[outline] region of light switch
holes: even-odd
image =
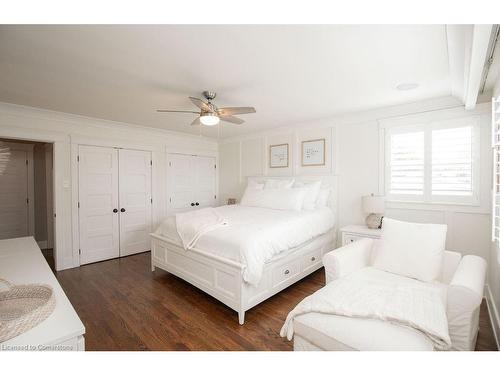
[[[69,189],[71,185],[69,180],[65,179],[64,181],[63,179],[63,188],[65,189]]]

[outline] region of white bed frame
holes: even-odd
[[[157,267],[167,271],[183,279],[212,296],[237,312],[240,325],[244,324],[245,312],[265,300],[322,267],[322,256],[336,247],[336,225],[331,231],[277,257],[265,264],[262,278],[257,286],[252,286],[243,280],[243,264],[221,257],[204,252],[195,248],[187,251],[166,238],[156,234],[151,234],[151,250],[152,272]],[[336,176],[302,176],[294,179],[298,181],[309,182],[321,180],[324,187],[328,187],[332,189],[328,205],[336,212],[337,194]],[[266,178],[279,179],[284,179],[292,177],[248,177],[249,181],[263,182]]]

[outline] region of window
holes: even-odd
[[[472,175],[473,164],[472,153],[472,146],[473,138],[472,126],[466,126],[466,127],[436,130],[432,131],[432,178],[431,182],[432,190],[432,195],[437,195],[472,196],[473,192]]]
[[[409,132],[411,133],[395,134],[391,136],[390,157],[390,193],[396,195],[400,194],[419,195],[423,195],[424,191],[424,132]]]
[[[476,118],[470,118],[443,122],[408,126],[403,126],[387,128],[385,141],[386,155],[386,171],[385,175],[386,197],[388,201],[399,201],[427,203],[444,203],[478,205],[479,139],[479,126]]]
[[[496,241],[498,262],[500,262],[500,252],[499,248],[500,244],[500,97],[497,99],[493,98],[492,103],[492,136],[493,158],[493,188],[492,221],[492,241]]]

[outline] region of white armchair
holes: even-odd
[[[445,251],[440,279],[434,282],[442,283],[447,293],[447,313],[449,332],[452,344],[452,350],[474,350],[478,330],[479,308],[482,300],[486,269],[486,263],[482,258],[473,255],[461,256],[458,252]],[[371,264],[371,260],[376,253],[381,240],[363,239],[330,252],[324,256],[323,261],[325,269],[327,283],[347,275]]]

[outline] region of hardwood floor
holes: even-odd
[[[162,270],[150,271],[150,252],[93,264],[55,273],[58,279],[85,326],[86,350],[292,350],[292,343],[280,337],[279,332],[287,314],[298,302],[324,285],[324,274],[322,269],[309,276],[247,312],[245,326],[239,326],[236,312],[184,281]],[[497,350],[486,306],[483,302],[481,309],[480,329],[476,350]]]

